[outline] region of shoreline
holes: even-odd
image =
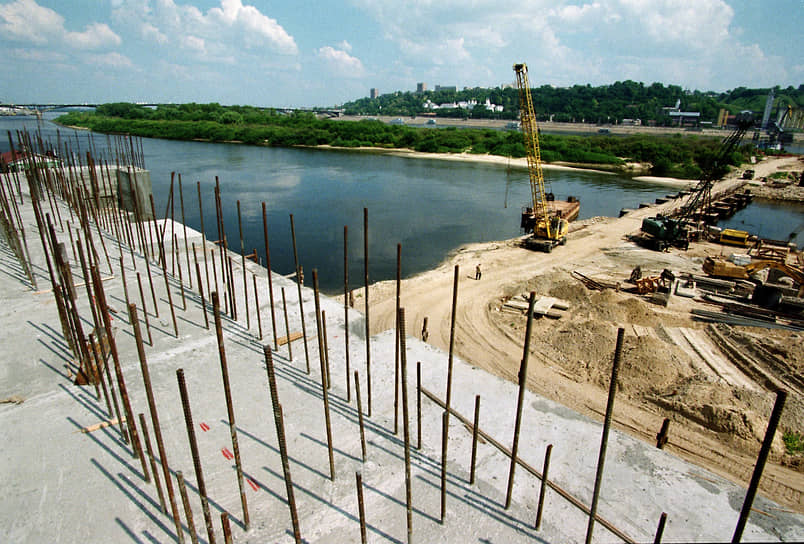
[[[326,144],[315,146],[297,146],[306,149],[316,149],[328,151],[349,151],[363,153],[369,153],[414,159],[437,160],[470,163],[483,164],[526,171],[528,167],[526,158],[510,158],[497,155],[464,153],[428,153],[402,148],[350,147],[334,146]],[[678,178],[651,176],[642,174],[633,176],[628,172],[637,173],[647,171],[641,163],[628,163],[624,169],[615,167],[609,168],[604,165],[594,165],[588,164],[578,165],[571,163],[562,162],[560,163],[542,163],[542,170],[589,172],[608,175],[622,175],[636,181],[680,187],[689,187],[697,184],[699,180],[687,180]]]

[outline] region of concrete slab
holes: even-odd
[[[169,542],[177,539],[171,518],[161,513],[155,486],[142,478],[140,466],[114,425],[84,434],[79,429],[110,419],[92,387],[74,385],[68,373],[74,359],[62,338],[52,292],[31,292],[11,251],[0,241],[0,327],[5,341],[0,363],[0,399],[19,394],[24,403],[0,405],[0,526],[7,542]],[[223,317],[224,338],[251,524],[245,532],[236,477],[214,328],[205,329],[201,298],[186,285],[187,310],[182,310],[178,280],[171,277],[169,287],[176,307],[179,335],[175,338],[160,268],[152,266],[159,318],[146,295],[154,343],[145,347],[170,470],[182,470],[188,484],[196,529],[203,542],[206,537],[175,372],[184,369],[216,535],[221,540],[220,511],[230,512],[236,542],[293,542],[266,372],[253,303],[250,330],[245,325],[240,257],[233,260],[239,321]],[[366,418],[367,460],[362,462],[354,388],[347,402],[346,350],[352,371],[359,371],[364,412],[368,398],[363,315],[350,308],[348,343],[343,305],[322,296],[320,308],[326,312],[331,382],[329,393],[336,477],[330,481],[313,291],[305,287],[302,292],[311,372],[307,373],[303,340],[292,342],[293,361],[284,345],[274,355],[301,531],[306,542],[359,541],[355,471],[363,474],[369,542],[406,542],[404,450],[401,421],[394,435],[394,333],[390,330],[371,338],[372,414]],[[468,485],[472,433],[457,417],[450,418],[446,518],[440,523],[441,408],[424,396],[422,403],[422,449],[412,451],[413,542],[582,542],[585,537],[587,516],[552,490],[547,493],[542,529],[533,529],[540,481],[518,466],[511,508],[503,508],[510,459],[488,442],[478,446],[477,484]],[[743,488],[629,436],[612,431],[598,513],[635,541],[652,541],[660,513],[668,513],[664,542],[730,541],[744,494]],[[534,394],[526,393],[519,458],[540,470],[546,445],[554,445],[549,479],[587,505],[591,499],[602,425]],[[516,387],[455,358],[452,407],[471,421],[475,395],[481,395],[480,428],[510,448],[516,405]],[[149,412],[120,276],[115,272],[104,284],[111,307],[124,376],[135,412]],[[416,363],[421,362],[422,386],[440,399],[445,396],[447,354],[408,336],[406,356],[412,439],[416,439]],[[744,541],[804,541],[804,518],[759,497],[744,536]],[[302,331],[297,287],[293,280],[273,274],[278,337],[286,335],[280,293],[285,288],[290,331]],[[23,210],[39,287],[47,286],[47,272],[27,198]],[[272,341],[266,270],[247,261],[247,272],[257,274],[264,342]],[[123,251],[128,288],[137,303],[135,267],[145,277],[146,262],[141,255]],[[92,325],[86,293],[80,290],[79,309],[87,331]],[[594,543],[619,540],[598,523],[595,527]],[[106,247],[119,259],[117,243],[107,234]],[[80,280],[80,268],[73,261],[72,272]]]

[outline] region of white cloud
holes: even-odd
[[[200,54],[206,54],[206,45],[204,39],[192,35],[188,35],[181,37],[181,45],[185,48]]]
[[[352,48],[351,44],[348,41],[344,40],[337,44],[337,47],[344,51],[349,52],[351,52]]]
[[[64,37],[64,42],[80,49],[97,49],[109,46],[110,47],[119,46],[122,42],[121,38],[105,23],[92,23],[82,32],[65,32]]]
[[[220,0],[219,6],[210,8],[205,12],[190,4],[177,2],[173,0],[157,0],[153,3],[147,0],[117,0],[117,5],[113,12],[114,19],[121,24],[136,26],[141,36],[159,45],[164,45],[174,40],[181,45],[207,57],[203,60],[212,61],[242,57],[244,50],[267,50],[283,55],[298,55],[298,48],[294,38],[274,19],[264,14],[256,7],[243,4],[242,0]],[[200,47],[198,40],[203,40],[204,48]]]
[[[153,25],[149,23],[143,23],[140,29],[140,33],[143,38],[148,41],[161,45],[168,43],[168,37],[163,33],[159,29]]]
[[[531,78],[532,82],[564,85],[576,83],[607,83],[628,78],[649,82],[658,81],[705,89],[721,89],[753,79],[759,84],[788,79],[796,71],[755,43],[753,37],[734,26],[735,12],[726,0],[528,0],[475,0],[469,3],[451,0],[351,0],[377,22],[385,39],[396,45],[402,65],[393,68],[400,74],[411,73],[415,79],[455,80],[466,73],[467,79],[455,83],[476,84],[480,74],[500,83],[513,80],[509,62],[500,63],[500,59],[528,62],[538,76]]]
[[[64,18],[56,12],[48,8],[40,6],[33,0],[18,0],[9,4],[0,5],[0,34],[13,40],[28,42],[40,45],[46,44],[50,35],[63,32]]]
[[[31,43],[35,45],[62,44],[68,47],[78,49],[98,49],[117,46],[123,41],[106,23],[91,23],[81,32],[68,31],[64,26],[65,18],[55,11],[37,4],[35,0],[17,0],[9,4],[0,5],[0,34],[16,41]]]
[[[336,49],[330,46],[326,46],[319,48],[316,52],[317,56],[325,62],[330,70],[339,76],[356,78],[364,76],[365,71],[364,67],[361,61],[344,50]]]
[[[110,52],[112,53],[87,55],[87,62],[96,66],[101,66],[115,68],[129,68],[133,67],[133,63],[127,57],[116,52]]]

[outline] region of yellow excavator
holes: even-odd
[[[777,260],[756,260],[744,266],[737,265],[727,260],[719,258],[706,257],[703,264],[703,268],[704,272],[711,276],[725,278],[750,280],[753,274],[765,269],[770,268],[779,270],[784,274],[794,280],[799,286],[798,297],[804,296],[804,270]]]
[[[525,247],[549,252],[557,245],[565,245],[569,224],[568,220],[555,210],[550,208],[549,204],[551,195],[546,194],[542,169],[537,126],[527,73],[527,65],[523,63],[513,65],[519,93],[520,113],[520,123],[526,149],[532,201],[532,208],[527,208],[523,211],[521,225],[527,232],[532,232],[532,236],[526,239],[524,243]]]

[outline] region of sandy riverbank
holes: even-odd
[[[527,171],[528,167],[526,158],[514,158],[485,154],[461,153],[429,153],[400,148],[352,147],[342,147],[326,145],[320,145],[313,148],[326,150],[359,152],[388,155],[392,156],[415,159],[461,162],[491,165],[503,168]],[[636,162],[630,162],[622,167],[617,167],[602,165],[563,163],[542,163],[542,169],[550,171],[569,171],[594,172],[599,174],[633,176],[631,179],[654,184],[663,184],[680,187],[687,187],[696,184],[698,180],[690,180],[677,178],[642,175],[634,175],[644,173],[649,170],[649,166]]]
[[[685,361],[686,354],[676,351],[657,351],[666,344],[655,335],[666,327],[701,328],[691,318],[688,307],[683,306],[670,313],[630,294],[609,292],[591,294],[569,273],[573,271],[623,282],[636,264],[652,274],[666,268],[700,273],[701,256],[694,251],[661,253],[636,248],[625,236],[639,230],[642,218],[681,205],[679,201],[637,210],[621,218],[598,218],[580,222],[566,245],[548,254],[521,249],[516,239],[468,245],[455,250],[439,267],[402,281],[400,306],[405,307],[409,330],[419,332],[426,316],[429,324],[429,342],[445,350],[449,349],[453,274],[457,267],[459,280],[455,351],[464,360],[514,382],[522,355],[522,318],[502,314],[499,308],[502,298],[535,290],[540,294],[573,301],[567,317],[557,322],[541,320],[532,355],[537,362],[528,374],[528,388],[596,418],[605,411],[606,370],[617,327],[626,324],[632,331],[652,331],[646,339],[628,340],[631,374],[616,416],[622,427],[645,440],[652,440],[668,411],[645,399],[652,393],[687,390],[673,384],[678,379],[684,385],[700,373],[697,366]],[[770,408],[763,398],[747,393],[736,409],[748,412],[750,422],[738,431],[743,435],[732,438],[731,431],[712,431],[728,427],[735,400],[724,401],[724,415],[702,426],[673,413],[676,452],[725,475],[740,479],[753,463],[753,450]],[[395,281],[372,284],[370,291],[372,331],[377,333],[395,326]],[[694,415],[714,398],[728,398],[730,389],[709,389],[705,379],[699,389],[682,399]],[[795,162],[784,158],[765,160],[754,166],[758,176],[795,167]],[[804,490],[804,476],[777,464],[769,471],[779,480]],[[715,193],[744,184],[736,172],[716,185]],[[804,425],[801,410],[790,408],[788,426]],[[363,306],[363,293],[355,292],[357,309]],[[482,280],[474,281],[475,266],[481,266]],[[657,369],[657,357],[669,365],[665,371]],[[731,451],[725,460],[722,451],[724,440]],[[794,346],[798,339],[786,339]]]

